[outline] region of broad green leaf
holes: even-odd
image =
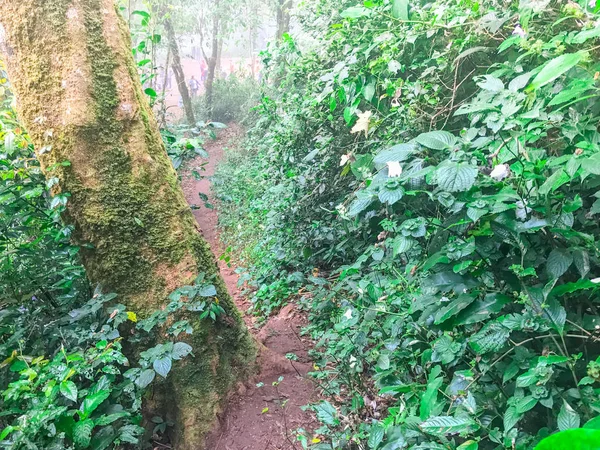
[[[136,385],[140,388],[143,389],[147,387],[154,379],[156,374],[154,370],[152,369],[147,369],[143,371],[142,371],[140,375],[135,381]]]
[[[159,359],[154,360],[153,365],[154,370],[163,377],[166,377],[170,371],[172,366],[172,359],[170,356],[166,356]]]
[[[536,90],[545,85],[553,81],[565,73],[579,63],[579,61],[583,58],[584,54],[583,52],[579,52],[575,53],[564,54],[553,59],[546,64],[533,80],[527,89],[530,90]]]
[[[600,430],[582,429],[571,429],[557,433],[546,438],[537,445],[534,450],[600,450]]]
[[[372,100],[375,94],[375,84],[373,83],[369,83],[371,84],[366,85],[364,89],[363,93],[365,100],[370,101]]]
[[[591,156],[592,157],[587,158],[582,161],[582,168],[588,172],[595,175],[600,175],[600,152],[598,152]]]
[[[504,90],[504,83],[498,78],[491,75],[485,75],[478,80],[477,84],[481,89],[494,92],[499,92]]]
[[[8,436],[14,431],[15,431],[15,427],[9,425],[5,427],[0,434],[0,440],[3,440]]]
[[[407,443],[403,431],[401,427],[392,427],[388,429],[386,439],[387,443],[380,450],[398,450],[406,448]]]
[[[365,197],[360,197],[353,201],[350,205],[347,213],[350,218],[356,216],[366,209],[373,201],[373,196],[363,196]]]
[[[510,406],[505,410],[503,418],[504,431],[505,433],[512,429],[518,422],[522,417],[522,415],[518,413],[514,406]]]
[[[531,77],[532,76],[531,72],[527,72],[516,77],[512,80],[510,82],[508,86],[508,89],[514,92],[516,92],[521,89],[524,88]]]
[[[380,165],[384,164],[388,162],[395,161],[401,162],[407,159],[417,151],[417,146],[411,143],[405,143],[396,145],[388,149],[383,150],[376,155],[373,161],[376,164]]]
[[[438,417],[433,417],[420,424],[419,427],[424,432],[432,434],[442,434],[446,435],[451,434],[455,434],[467,431],[473,422],[468,418],[463,417],[459,418],[450,416],[436,416]]]
[[[548,106],[553,106],[565,103],[573,100],[577,98],[583,98],[585,92],[593,88],[593,84],[586,82],[583,80],[574,80],[578,83],[571,83],[568,89],[563,90],[556,94],[552,99]]]
[[[95,424],[98,426],[105,426],[110,424],[124,417],[128,417],[132,414],[126,411],[121,411],[119,412],[118,412],[106,415],[103,415],[99,418],[94,420]]]
[[[459,446],[458,446],[456,450],[478,450],[478,444],[476,441],[470,440],[463,443]]]
[[[566,249],[557,249],[552,250],[548,257],[546,264],[546,268],[549,275],[552,279],[557,279],[561,277],[569,268],[573,262],[573,257],[571,253]]]
[[[534,397],[530,395],[520,399],[516,404],[515,406],[517,414],[523,414],[535,407],[538,402],[538,399],[534,398]]]
[[[129,424],[120,428],[119,433],[119,438],[121,441],[133,444],[139,444],[139,437],[143,434],[145,430],[140,426],[133,424]]]
[[[216,289],[214,285],[205,285],[198,291],[198,295],[202,297],[213,297],[217,295],[217,293]]]
[[[377,424],[371,427],[369,431],[368,445],[370,449],[377,449],[383,440],[384,436],[384,426]]]
[[[572,41],[572,43],[577,44],[581,44],[588,40],[589,39],[600,37],[600,26],[596,26],[595,28],[590,29],[581,31],[575,35],[575,36]]]
[[[475,300],[474,296],[467,294],[461,294],[460,296],[453,300],[448,304],[440,309],[435,316],[435,324],[438,325],[444,322],[466,308],[468,306]]]
[[[563,333],[564,327],[566,320],[566,311],[556,298],[551,298],[547,301],[547,305],[543,309],[544,314],[548,319],[551,323],[552,327],[561,334]]]
[[[65,381],[60,384],[60,390],[61,394],[70,400],[75,401],[73,402],[77,401],[78,390],[77,387],[73,381],[67,380],[69,381]]]
[[[337,412],[336,408],[327,401],[323,401],[314,406],[318,420],[323,423],[327,425],[335,426],[340,423],[337,417]]]
[[[403,20],[409,20],[409,4],[408,0],[393,0],[392,7],[392,14],[395,18]]]
[[[391,246],[393,253],[394,257],[398,255],[406,252],[412,248],[415,243],[414,239],[401,235],[394,238],[391,242]]]
[[[404,190],[400,185],[394,189],[390,189],[386,187],[382,187],[378,193],[378,197],[381,202],[387,204],[392,205],[401,199],[404,195]]]
[[[590,429],[600,430],[600,416],[598,416],[586,422],[583,426],[583,428]]]
[[[110,394],[110,390],[101,390],[95,393],[90,394],[85,398],[80,408],[82,412],[82,418],[84,419],[90,416],[90,414],[94,411],[108,398]]]
[[[144,90],[145,94],[154,99],[155,98],[157,97],[157,92],[153,89],[151,88],[147,88]]]
[[[506,295],[498,293],[491,293],[486,295],[484,299],[475,301],[460,313],[453,322],[456,325],[466,325],[481,322],[489,317],[491,314],[500,312],[505,305],[511,302],[511,298]]]
[[[443,377],[435,377],[432,375],[430,375],[430,380],[428,383],[426,391],[423,394],[421,398],[420,411],[420,418],[424,420],[428,419],[434,410],[437,406],[437,401],[438,391],[442,385],[443,381]]]
[[[440,165],[436,171],[436,179],[439,186],[442,189],[449,192],[459,192],[469,190],[475,182],[478,172],[476,167],[466,163],[447,162]]]
[[[553,173],[540,187],[538,191],[541,195],[546,195],[551,192],[553,192],[564,184],[569,182],[571,178],[569,176],[564,170],[560,169]]]
[[[469,344],[477,354],[482,354],[500,350],[504,345],[508,339],[510,332],[506,327],[497,322],[489,322],[478,332],[469,338]]]
[[[90,445],[92,432],[94,427],[94,422],[90,419],[86,419],[75,423],[73,430],[73,440],[77,447],[82,448],[86,448]]]
[[[182,359],[192,352],[192,348],[189,344],[182,342],[177,342],[176,344],[175,342],[173,349],[171,353],[173,359],[176,360]]]
[[[369,9],[361,6],[356,6],[348,8],[340,13],[340,16],[343,18],[356,19],[368,16],[373,12]]]
[[[528,387],[538,382],[538,378],[534,370],[529,370],[517,378],[516,383],[517,387]]]
[[[564,431],[570,429],[578,428],[580,424],[580,416],[567,402],[563,400],[563,404],[557,418],[558,427],[560,431]]]
[[[111,426],[105,426],[95,433],[91,441],[90,448],[92,450],[106,450],[114,441],[117,435],[115,429]]]
[[[437,130],[434,131],[423,133],[416,137],[415,141],[425,147],[435,150],[442,150],[446,149],[451,148],[456,144],[457,138],[452,134],[445,131]]]

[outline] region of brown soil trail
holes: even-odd
[[[237,393],[233,395],[226,410],[220,420],[220,426],[207,440],[207,450],[284,450],[302,448],[293,431],[300,427],[306,430],[314,429],[316,424],[312,413],[301,408],[317,399],[315,385],[305,375],[312,368],[307,353],[313,342],[300,335],[301,328],[306,324],[306,317],[289,304],[276,316],[270,318],[264,327],[257,331],[252,317],[245,316],[245,321],[258,340],[266,347],[261,356],[261,371],[255,378],[240,386]],[[198,193],[207,194],[213,204],[210,186],[215,167],[223,156],[225,147],[233,145],[241,139],[243,131],[238,125],[231,125],[228,129],[222,130],[217,140],[207,142],[205,148],[210,156],[202,174],[204,178],[198,181],[191,176],[191,171],[207,161],[199,157],[189,163],[183,177],[183,188],[189,203],[200,207],[194,213],[201,230],[217,258],[222,254],[223,249],[220,242],[217,226],[218,218],[216,210],[205,207]],[[250,305],[237,287],[238,275],[225,262],[219,261],[222,276],[239,309],[244,312]],[[290,352],[298,356],[298,360],[292,363],[284,358]],[[272,384],[284,377],[276,388]]]

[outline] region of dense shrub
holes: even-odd
[[[235,154],[220,168],[217,191],[223,200],[223,223],[231,243],[245,243],[242,252],[258,290],[254,309],[269,311],[273,302],[282,302],[280,284],[291,275],[304,283],[302,302],[310,310],[312,335],[318,340],[315,375],[331,398],[315,406],[329,442],[313,448],[432,449],[529,449],[550,433],[579,427],[600,412],[598,287],[599,279],[600,147],[598,89],[600,28],[595,5],[587,2],[528,1],[504,2],[372,0],[362,4],[324,0],[307,4],[305,30],[318,45],[301,49],[291,37],[266,56],[278,88],[260,104],[261,117],[244,146],[252,151]]]
[[[254,78],[250,77],[232,75],[226,78],[219,78],[215,79],[213,87],[214,91],[213,98],[212,114],[208,114],[204,95],[199,97],[193,102],[197,117],[206,120],[222,122],[238,122],[243,123],[247,121],[252,121],[253,115],[251,109],[260,99],[260,85]]]
[[[158,383],[170,373],[171,366],[191,352],[192,348],[178,337],[191,331],[188,312],[192,309],[208,320],[215,320],[223,310],[219,305],[207,298],[215,295],[215,287],[200,275],[195,286],[185,286],[173,293],[169,304],[161,311],[145,311],[148,317],[143,320],[120,304],[114,294],[105,293],[89,284],[79,258],[80,247],[71,239],[72,227],[64,225],[61,217],[69,200],[69,193],[55,191],[56,178],[44,179],[27,134],[19,124],[13,109],[14,100],[4,70],[0,70],[0,448],[13,450],[30,449],[56,450],[73,449],[145,448],[150,437],[161,441],[169,423],[161,417],[142,417],[142,397],[150,383]],[[198,126],[197,138],[184,140],[172,135],[171,155],[175,163],[201,150],[199,140],[203,134],[211,135],[213,126]],[[162,336],[158,345],[155,332],[159,327]],[[132,342],[140,352],[131,355]],[[129,347],[128,356],[122,347]]]

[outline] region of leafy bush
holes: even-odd
[[[142,398],[148,386],[165,378],[176,361],[186,357],[193,350],[182,338],[191,331],[190,314],[198,314],[201,319],[214,320],[224,311],[215,299],[216,290],[211,280],[205,280],[201,273],[194,286],[184,286],[172,293],[166,310],[145,312],[149,316],[142,320],[118,302],[115,295],[94,291],[87,280],[79,258],[79,247],[70,242],[72,228],[63,224],[61,217],[69,199],[68,193],[54,191],[57,179],[44,180],[27,134],[17,121],[13,107],[13,97],[4,71],[0,68],[0,412],[0,448],[13,450],[28,449],[60,450],[73,449],[143,448],[153,433],[156,440],[166,431],[169,422],[161,417],[142,417]],[[185,159],[188,150],[199,150],[198,139],[191,141],[175,140],[173,148],[186,148],[175,157]],[[209,135],[221,124],[199,125],[194,135]],[[140,354],[132,355],[132,343]],[[145,431],[151,421],[154,430]],[[162,338],[157,339],[157,328]]]
[[[302,50],[290,37],[265,58],[271,62],[272,78],[282,80],[273,96],[262,99],[260,118],[245,147],[254,147],[245,159],[237,154],[221,168],[217,191],[224,202],[223,222],[231,242],[246,243],[244,253],[259,293],[292,272],[303,271],[308,294],[301,299],[311,313],[311,333],[318,339],[316,376],[332,399],[314,406],[330,442],[310,448],[433,449],[529,449],[555,431],[576,428],[600,413],[598,318],[600,178],[600,147],[598,95],[598,8],[586,2],[521,1],[481,3],[443,0],[427,3],[378,0],[357,4],[324,0],[307,5],[305,28],[319,46]]]
[[[234,75],[225,78],[219,78],[215,79],[213,87],[213,101],[212,114],[209,115],[206,109],[206,103],[203,95],[193,102],[197,117],[226,123],[231,122],[238,122],[242,123],[252,120],[252,114],[250,110],[260,100],[260,89],[259,84],[253,77],[241,77]]]

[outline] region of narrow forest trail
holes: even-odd
[[[315,428],[316,423],[312,413],[301,408],[317,399],[315,384],[305,375],[312,369],[308,353],[312,343],[308,338],[300,336],[301,329],[306,323],[306,317],[291,304],[282,309],[278,315],[271,317],[259,331],[255,326],[255,318],[245,315],[244,319],[257,340],[265,346],[260,358],[260,372],[255,378],[240,386],[237,393],[233,395],[220,421],[221,426],[207,440],[207,450],[246,450],[301,449],[300,445],[292,432],[301,427],[309,431]],[[206,208],[198,193],[206,194],[212,204],[211,180],[217,164],[223,157],[225,148],[241,140],[244,131],[234,123],[227,129],[221,131],[217,140],[207,142],[205,148],[209,155],[208,164],[204,166],[201,180],[196,180],[191,174],[192,170],[207,161],[199,156],[187,164],[182,183],[188,203],[200,207],[193,212],[203,234],[219,261],[220,271],[234,300],[242,313],[251,305],[237,286],[238,277],[234,269],[219,259],[223,252],[217,227],[218,219],[217,210]],[[297,355],[298,361],[291,362],[284,357],[290,353]],[[276,388],[272,384],[284,377]]]

